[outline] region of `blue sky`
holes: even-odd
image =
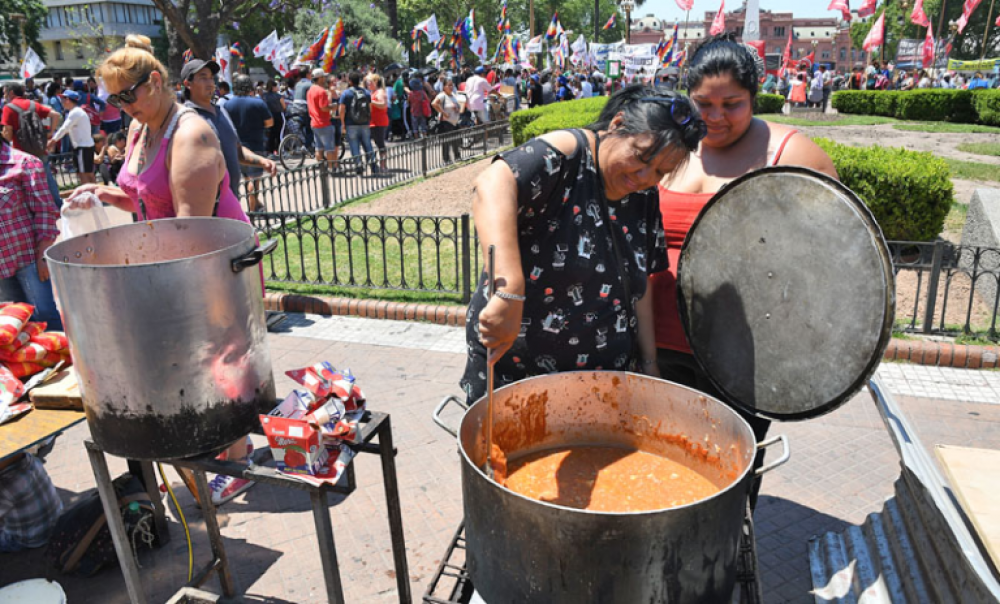
[[[777,12],[792,12],[797,17],[837,17],[840,13],[826,10],[830,0],[759,0],[759,6],[761,10],[769,10]],[[676,0],[646,0],[643,6],[634,11],[634,15],[642,16],[651,13],[660,18],[665,18],[671,21],[684,19],[684,14],[677,5]],[[692,18],[703,15],[705,11],[717,11],[721,0],[695,0],[694,7],[691,12]],[[727,0],[726,5],[727,10],[732,10],[742,5],[742,0]],[[860,0],[851,0],[850,4],[855,10],[860,4]]]

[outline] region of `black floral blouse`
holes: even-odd
[[[496,388],[535,375],[575,370],[626,370],[630,364],[635,323],[635,302],[645,294],[648,276],[669,267],[656,188],[640,191],[607,205],[607,215],[602,207],[602,186],[587,139],[581,131],[573,130],[578,148],[569,158],[539,138],[495,157],[508,163],[517,181],[519,240],[527,294],[520,333],[512,348],[496,363]],[[484,396],[486,385],[486,348],[480,343],[478,317],[488,301],[486,294],[487,275],[484,271],[468,308],[467,323],[468,362],[460,383],[471,403]],[[629,314],[622,303],[625,295],[611,237],[616,236],[624,265],[629,276],[632,310]]]

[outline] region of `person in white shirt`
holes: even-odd
[[[578,75],[578,80],[580,84],[580,93],[578,98],[591,98],[593,95],[593,86],[583,74]]]
[[[95,183],[94,164],[94,141],[89,117],[80,105],[83,100],[83,95],[73,90],[67,90],[61,95],[62,103],[67,112],[66,116],[61,126],[53,135],[48,145],[50,153],[54,150],[57,142],[69,134],[73,149],[74,164],[77,170],[81,184]]]
[[[483,76],[484,68],[481,66],[475,68],[475,74],[466,81],[465,86],[465,92],[468,98],[468,110],[477,116],[479,124],[485,124],[489,122],[489,116],[486,107],[486,100],[491,89],[490,85]]]

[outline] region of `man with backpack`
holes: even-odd
[[[15,82],[7,85],[5,103],[0,120],[3,138],[11,143],[14,148],[39,158],[42,162],[48,186],[58,208],[62,205],[57,182],[50,166],[47,150],[48,133],[42,123],[43,119],[50,119],[52,128],[56,129],[60,126],[62,119],[61,115],[47,106],[25,98],[25,90],[22,84]]]
[[[341,95],[339,101],[339,118],[347,137],[353,160],[356,165],[357,175],[364,174],[363,160],[360,156],[361,147],[363,149],[372,173],[377,175],[379,171],[373,151],[371,140],[370,122],[371,116],[371,100],[369,92],[360,87],[361,79],[360,72],[352,71],[348,77],[350,86]]]
[[[63,105],[68,111],[66,118],[62,125],[53,135],[49,145],[51,149],[60,139],[69,134],[73,147],[73,161],[78,173],[81,184],[95,183],[94,164],[95,143],[91,131],[90,119],[82,106],[84,95],[75,91],[65,91],[62,95]]]

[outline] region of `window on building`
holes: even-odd
[[[839,59],[841,60],[845,60],[846,58],[846,49],[844,48],[840,48],[839,53]]]
[[[61,41],[56,40],[54,44],[55,56],[57,61],[61,61],[64,60],[63,50]]]
[[[780,54],[784,51],[783,50],[780,46],[776,46],[772,49],[772,53],[775,54]]]
[[[816,38],[815,30],[810,32],[810,37],[812,38]]]
[[[821,53],[821,58],[824,59],[830,59],[831,57],[831,51],[827,49],[828,50],[823,50]]]
[[[786,35],[786,31],[784,26],[775,26],[774,29],[774,37],[783,37]]]
[[[74,46],[74,54],[76,59],[84,59],[84,51],[83,44],[77,42]]]

